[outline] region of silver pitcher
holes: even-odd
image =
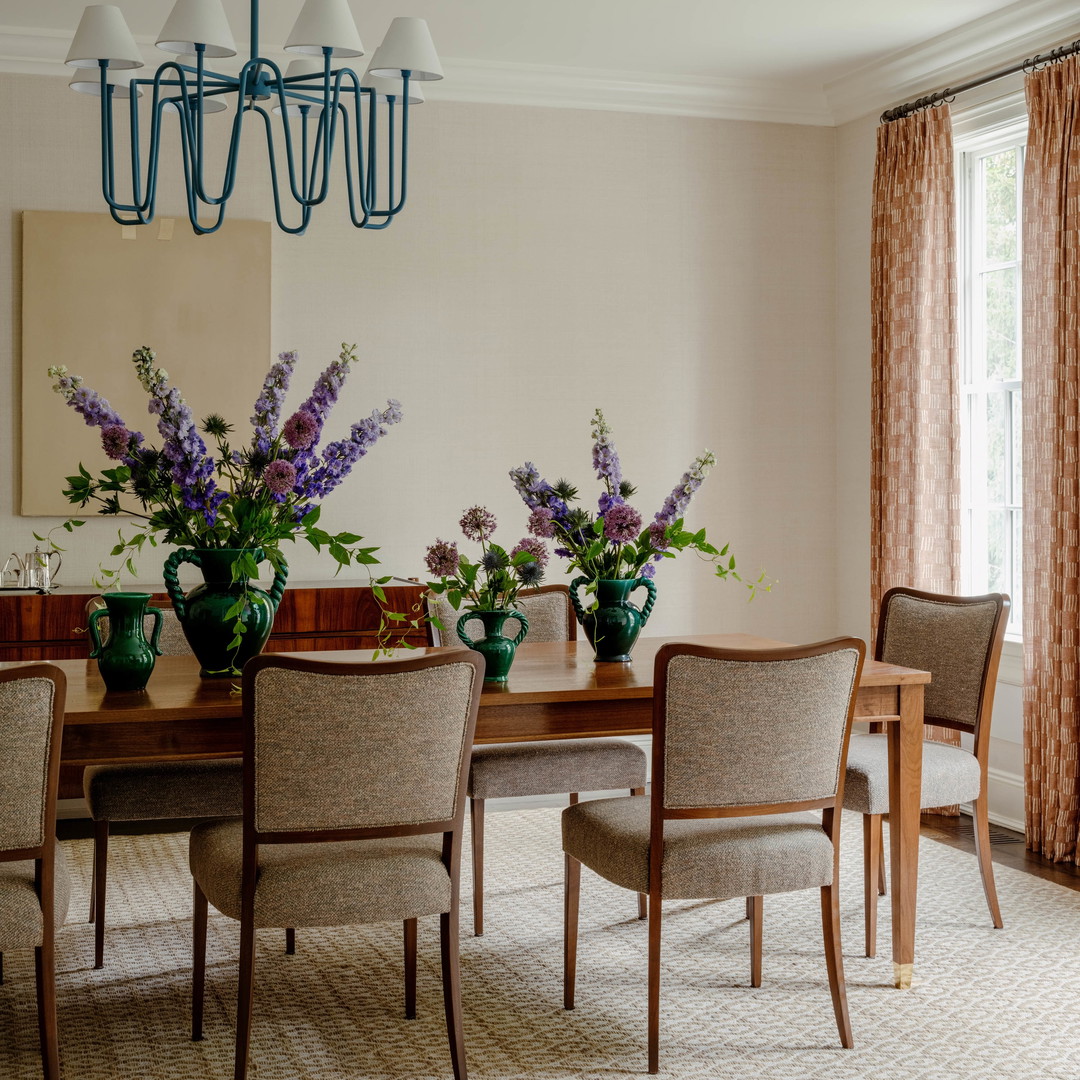
[[[33,552],[27,552],[21,556],[16,553],[11,553],[0,572],[0,578],[5,586],[33,589],[43,592],[49,591],[54,585],[54,580],[60,569],[62,562],[62,555],[56,550],[42,552],[37,545]],[[52,558],[56,558],[56,566],[52,565]]]

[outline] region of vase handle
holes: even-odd
[[[648,593],[648,598],[641,609],[641,626],[644,627],[650,615],[656,600],[656,589],[654,584],[650,579],[643,577],[639,577],[636,581],[631,591],[632,592],[639,588],[644,587]]]
[[[570,599],[576,616],[579,622],[584,626],[584,620],[585,612],[580,602],[578,594],[579,586],[588,584],[592,579],[586,576],[579,576],[570,583],[569,590]]]
[[[462,644],[471,648],[475,642],[464,632],[464,626],[469,620],[479,616],[479,612],[474,610],[470,610],[458,618],[455,629],[458,637]]]
[[[178,567],[184,563],[189,563],[201,568],[201,560],[197,552],[188,549],[180,548],[168,556],[164,564],[163,577],[167,593],[178,618],[183,622],[186,617],[186,599],[178,579]]]
[[[154,625],[149,643],[151,649],[155,656],[159,656],[163,655],[159,642],[163,624],[163,615],[160,609],[151,606],[147,606],[145,614],[154,616]]]
[[[517,635],[512,639],[512,643],[515,647],[521,644],[528,632],[529,628],[528,621],[524,614],[513,608],[510,618],[515,619],[520,623],[520,629]]]
[[[98,608],[90,614],[88,625],[88,633],[92,643],[92,648],[88,658],[92,659],[96,659],[101,655],[102,644],[99,630],[97,624],[98,619],[103,616],[107,617],[109,613],[107,608]]]
[[[273,582],[268,592],[275,614],[285,591],[288,574],[288,564],[283,562],[280,568],[275,568]]]

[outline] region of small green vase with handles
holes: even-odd
[[[135,592],[105,592],[102,597],[106,606],[93,612],[89,617],[88,631],[93,647],[89,658],[97,660],[100,675],[109,691],[140,691],[145,688],[161,651],[159,645],[163,614],[159,609],[148,606],[152,594]],[[145,636],[144,619],[147,614],[154,617],[154,624],[149,643]],[[98,622],[103,618],[108,618],[108,634],[103,643]]]
[[[579,586],[591,584],[592,579],[582,575],[571,582],[570,594],[575,612],[588,640],[593,647],[596,662],[630,662],[633,647],[653,608],[656,598],[656,590],[652,581],[644,577],[620,579],[600,579],[595,581],[595,606],[583,607],[578,594]],[[627,599],[633,591],[640,588],[646,589],[648,596],[640,610]]]
[[[287,579],[287,568],[275,570],[273,583],[268,592],[256,587],[248,579],[233,581],[233,564],[245,554],[253,554],[256,562],[263,560],[262,551],[242,549],[190,549],[179,548],[166,559],[163,575],[167,592],[191,649],[200,663],[202,677],[234,677],[239,674],[247,660],[261,652],[268,640]],[[202,571],[204,582],[185,595],[178,581],[178,568],[184,563],[191,563]],[[243,625],[239,643],[235,644],[237,618]],[[242,598],[244,602],[239,614],[227,614]]]
[[[456,630],[459,639],[463,644],[485,656],[485,683],[505,683],[516,653],[516,649],[528,632],[528,621],[522,613],[513,609],[494,610],[469,610],[458,619]],[[484,635],[475,641],[465,631],[465,626],[475,619],[482,624]],[[503,632],[503,623],[511,618],[520,622],[520,629],[514,638],[507,637]]]

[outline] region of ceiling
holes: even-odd
[[[547,72],[597,80],[690,86],[769,87],[774,92],[822,94],[829,87],[874,70],[894,56],[980,25],[992,25],[1015,37],[1019,30],[1070,17],[1080,37],[1080,14],[1063,0],[845,0],[601,0],[350,0],[368,53],[380,41],[391,18],[403,13],[426,18],[447,69],[446,97],[453,97],[452,76],[457,72],[529,70],[535,82]],[[13,61],[37,50],[38,71],[61,61],[84,5],[82,0],[0,0],[0,68],[28,70]],[[261,9],[261,52],[278,57],[302,0],[266,0]],[[173,0],[119,0],[135,38],[150,48],[170,9]],[[248,0],[224,0],[225,9],[242,52],[248,47]]]

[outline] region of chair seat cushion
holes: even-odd
[[[821,820],[805,813],[749,817],[666,821],[664,830],[663,897],[671,899],[729,898],[791,891],[831,884],[833,872],[833,846],[821,826]],[[562,814],[564,850],[607,880],[636,892],[648,892],[649,876],[650,798],[628,797],[584,802],[566,809]]]
[[[255,905],[255,927],[343,926],[404,919],[450,911],[451,882],[441,858],[442,833],[397,838],[321,843],[260,845]],[[241,912],[242,821],[234,819],[201,823],[192,830],[189,847],[190,870],[211,904],[224,914],[239,920]]]
[[[473,753],[467,792],[471,798],[485,799],[644,787],[647,773],[646,753],[634,743],[615,739],[549,741],[475,746]]]
[[[236,817],[242,815],[242,758],[216,760],[104,765],[89,767],[84,772],[84,795],[93,820],[126,821]]]
[[[973,754],[963,748],[926,740],[923,744],[921,807],[935,807],[970,801],[978,797],[981,787],[981,773],[979,763]],[[889,812],[887,735],[882,734],[861,734],[851,736],[844,792],[844,808],[864,814],[884,814]]]
[[[43,925],[40,903],[34,886],[35,864],[33,860],[0,863],[0,953],[22,948],[32,948],[41,944]],[[56,849],[54,891],[54,924],[58,930],[66,919],[71,893],[71,883],[66,856],[62,846],[58,844]]]

